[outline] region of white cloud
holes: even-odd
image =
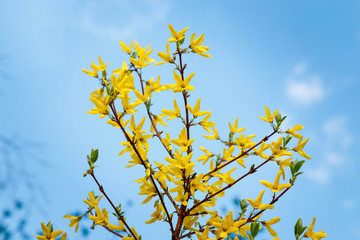
[[[342,164],[345,160],[343,156],[341,154],[334,152],[328,152],[327,154],[326,152],[325,159],[329,165],[338,166]]]
[[[151,29],[152,27],[166,18],[170,11],[171,7],[170,1],[162,0],[142,0],[141,2],[137,2],[138,7],[135,9],[133,5],[126,1],[112,1],[108,2],[94,1],[87,1],[82,4],[82,11],[79,22],[79,27],[83,30],[97,37],[108,39],[112,41],[118,41],[136,37],[137,34],[145,29]]]
[[[326,122],[324,124],[322,128],[323,131],[325,135],[326,142],[325,142],[328,148],[333,148],[337,149],[341,151],[345,151],[349,149],[352,145],[354,141],[354,139],[351,133],[348,129],[347,124],[348,126],[348,118],[344,115],[339,115],[330,119]]]
[[[304,174],[305,174],[305,176],[321,184],[326,184],[330,182],[331,176],[331,170],[323,166],[320,166],[320,167],[309,169],[306,170]]]
[[[321,100],[325,97],[325,92],[321,76],[316,75],[307,73],[307,63],[298,63],[293,69],[291,76],[287,80],[286,90],[288,97],[296,103],[301,104],[308,105]]]
[[[348,128],[348,117],[344,115],[338,115],[331,118],[324,122],[321,129],[322,130],[321,139],[324,139],[321,142],[322,146],[321,147],[324,161],[321,163],[321,167],[316,168],[307,170],[306,175],[310,178],[319,183],[325,184],[330,182],[332,176],[338,171],[341,166],[348,164],[351,159],[349,156],[349,150],[353,144],[354,140],[353,135]],[[350,205],[349,202],[346,206]]]
[[[355,208],[356,206],[356,201],[354,199],[348,198],[349,199],[345,199],[342,204],[342,207],[346,210],[351,210]]]

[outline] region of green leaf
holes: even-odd
[[[246,212],[247,207],[249,204],[246,199],[242,199],[244,200],[239,200],[240,206],[242,210],[243,213]]]
[[[295,235],[298,235],[300,231],[301,228],[302,230],[303,223],[301,218],[299,218],[294,227],[294,231]]]
[[[132,58],[136,59],[137,57],[137,53],[135,52],[133,52],[131,56],[131,58]]]
[[[184,37],[183,40],[182,38],[179,42],[178,40],[179,46],[180,46],[184,43],[185,39]]]
[[[91,152],[91,162],[94,163],[97,161],[98,157],[98,149],[92,149]]]
[[[260,224],[256,222],[252,222],[251,225],[251,231],[252,239],[254,239],[258,233],[259,232]]]
[[[52,225],[51,221],[49,221],[46,226],[49,228],[50,232],[53,232],[53,223]]]
[[[109,82],[106,86],[106,90],[108,95],[111,96],[112,96],[114,92],[114,88],[112,84]]]
[[[301,160],[303,161],[296,161],[295,164],[294,169],[296,174],[299,170],[300,170],[302,166],[305,162],[305,160]]]

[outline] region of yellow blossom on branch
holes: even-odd
[[[166,43],[166,47],[167,53],[161,52],[158,53],[158,55],[162,60],[163,58],[164,62],[160,62],[153,64],[156,65],[161,65],[167,63],[174,63],[174,61],[172,57],[170,55],[170,50],[169,45],[170,44]]]
[[[131,54],[131,51],[133,46],[133,42],[132,41],[129,47],[127,47],[127,45],[122,41],[118,42],[120,43],[121,47],[122,50],[128,54]]]
[[[266,190],[262,190],[259,195],[256,199],[255,201],[251,199],[247,198],[248,201],[254,209],[258,209],[262,210],[269,209],[273,209],[274,207],[273,205],[267,204],[261,204],[262,198],[265,191]]]
[[[195,38],[196,34],[194,32],[191,36],[190,42],[190,46],[189,46],[192,50],[194,52],[200,55],[200,56],[207,57],[211,57],[211,55],[205,53],[208,52],[210,48],[206,46],[201,46],[204,40],[204,34],[200,35],[196,40]]]
[[[268,107],[266,105],[265,107],[265,111],[266,117],[263,117],[259,116],[261,119],[267,122],[268,122],[272,123],[274,118],[275,118],[278,113],[278,110],[276,110],[272,115]]]
[[[272,229],[271,225],[272,225],[280,221],[280,218],[278,217],[276,217],[268,221],[262,222],[262,224],[266,227],[268,231],[273,237],[277,237],[277,233]]]
[[[173,28],[171,24],[169,24],[168,27],[171,33],[171,34],[173,37],[168,39],[169,42],[176,42],[181,40],[185,38],[185,37],[184,33],[190,28],[188,27],[187,27],[178,32],[176,32],[174,28]]]
[[[42,236],[38,235],[36,235],[36,238],[40,240],[55,240],[55,238],[62,234],[63,231],[61,230],[55,231],[51,231],[50,228],[43,223],[41,223],[41,227],[42,227],[43,234]],[[65,240],[66,238],[66,234],[64,234],[65,236],[65,238],[62,238],[62,240]]]
[[[308,159],[311,159],[311,157],[304,152],[306,151],[303,151],[303,149],[308,141],[310,139],[308,138],[303,141],[302,140],[304,139],[300,138],[298,144],[295,148],[292,149],[300,154],[298,155],[300,155]]]
[[[318,232],[320,233],[313,232],[314,226],[316,219],[315,217],[314,217],[311,224],[308,228],[306,232],[304,233],[304,237],[307,238],[311,238],[313,240],[321,240],[319,239],[323,238],[327,237],[327,234],[322,231]]]
[[[191,73],[183,82],[182,78],[174,71],[173,70],[174,76],[174,78],[176,82],[176,84],[167,84],[165,85],[166,89],[172,89],[174,93],[178,92],[187,91],[185,90],[193,91],[194,89],[194,87],[190,85],[189,86],[190,81],[193,77],[195,74],[196,73]]]
[[[279,185],[279,180],[281,175],[281,171],[279,171],[276,176],[275,179],[274,184],[272,184],[269,182],[264,180],[260,180],[260,184],[261,183],[266,187],[270,188],[272,191],[273,192],[277,192],[283,190],[283,189],[291,187],[291,185],[290,183],[282,184]]]

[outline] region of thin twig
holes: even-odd
[[[205,177],[215,172],[216,172],[230,164],[240,158],[246,155],[252,150],[262,143],[262,142],[266,142],[269,138],[277,132],[277,130],[274,130],[270,135],[266,136],[259,142],[247,150],[248,151],[243,152],[236,157],[229,161],[224,164],[218,166],[209,172],[204,175],[203,177]],[[219,160],[222,161],[222,160],[223,159]]]
[[[115,117],[115,119],[117,123],[122,130],[124,135],[127,140],[131,145],[133,149],[139,158],[141,162],[145,169],[147,169],[147,167],[145,161],[142,157],[140,153],[138,151],[133,141],[131,140],[126,131],[122,125],[117,114],[117,112],[113,101],[110,105],[110,107]],[[159,197],[164,208],[164,209],[169,221],[168,220],[171,230],[173,231],[172,219],[171,218],[166,207],[165,202],[154,180],[152,171],[150,171],[150,175],[149,177]]]
[[[104,190],[102,185],[100,185],[100,184],[96,178],[94,174],[93,169],[91,173],[90,171],[90,174],[93,178],[98,186],[100,191],[106,198],[117,214],[119,218],[124,224],[135,240],[137,240],[137,238],[136,236],[128,225],[124,219],[124,218],[115,206],[111,200],[107,195]]]

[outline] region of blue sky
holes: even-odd
[[[70,239],[76,238],[67,227],[68,222],[61,217],[78,209],[86,209],[82,201],[87,196],[87,192],[96,188],[90,178],[83,178],[82,174],[87,168],[85,159],[91,148],[100,148],[99,177],[110,195],[127,206],[128,218],[146,239],[168,238],[167,227],[163,222],[147,226],[135,215],[141,214],[141,220],[147,220],[150,212],[146,207],[137,205],[142,198],[137,195],[138,187],[133,176],[143,174],[142,169],[125,169],[126,160],[119,159],[117,155],[121,148],[119,134],[97,117],[84,113],[93,107],[89,97],[90,92],[96,89],[96,82],[81,72],[82,68],[90,68],[91,61],[96,61],[99,55],[108,63],[110,69],[118,68],[127,58],[119,48],[119,41],[130,42],[135,39],[143,46],[151,44],[154,49],[153,57],[159,60],[155,53],[164,50],[166,41],[170,36],[167,26],[170,22],[178,30],[188,26],[190,33],[205,34],[204,45],[209,46],[212,58],[208,59],[194,56],[188,60],[189,69],[196,74],[194,99],[202,98],[202,109],[213,111],[213,118],[219,129],[226,131],[228,122],[238,117],[240,125],[247,128],[247,134],[256,133],[259,137],[271,130],[257,117],[264,114],[264,104],[272,110],[277,109],[288,117],[286,127],[301,124],[305,126],[304,135],[311,137],[306,151],[313,157],[304,167],[305,172],[296,185],[277,205],[269,217],[279,216],[283,220],[275,226],[281,239],[291,239],[294,224],[300,216],[308,225],[314,215],[317,219],[315,230],[324,230],[328,235],[328,239],[360,239],[360,221],[358,216],[360,205],[359,181],[357,176],[360,166],[356,149],[360,148],[359,109],[360,71],[358,67],[360,56],[360,2],[353,0],[345,1],[225,1],[221,4],[217,1],[171,1],[159,0],[117,1],[66,0],[62,1],[0,1],[0,17],[0,72],[2,76],[0,94],[3,116],[0,120],[2,136],[19,136],[44,145],[39,154],[48,164],[47,168],[37,164],[29,166],[29,170],[45,186],[48,198],[42,203],[47,210],[47,215],[33,211],[29,231],[37,231],[41,221],[51,219],[55,226],[71,232]],[[221,203],[231,209],[231,199],[244,193],[255,198],[260,187],[256,177],[231,193]],[[171,80],[171,70],[165,67],[149,68],[144,74],[147,78],[162,74],[162,81]],[[94,236],[106,234],[100,230]],[[273,176],[264,172],[264,176]]]

